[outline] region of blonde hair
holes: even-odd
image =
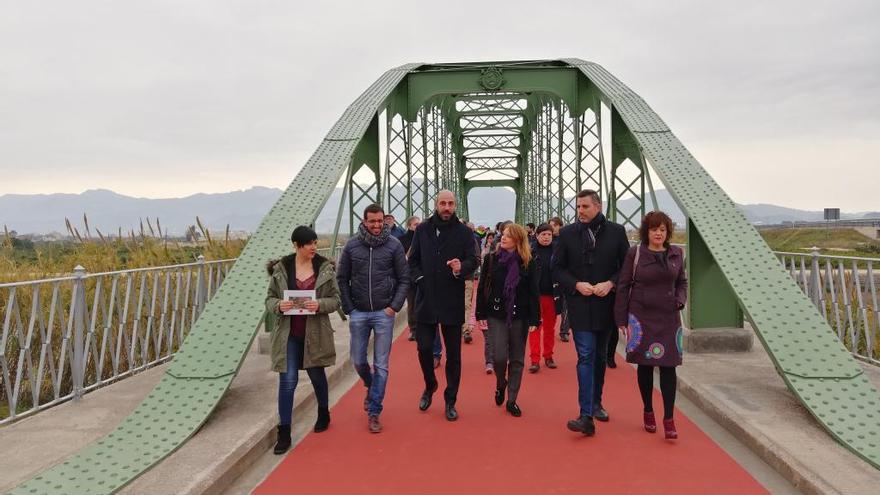
[[[528,234],[524,227],[514,223],[510,223],[504,227],[504,233],[514,241],[516,251],[517,251],[523,263],[523,267],[527,267],[530,262],[532,257],[531,253],[531,249],[529,245]]]

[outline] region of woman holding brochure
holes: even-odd
[[[298,226],[291,235],[294,253],[268,263],[267,268],[270,278],[265,304],[267,309],[274,317],[274,324],[271,329],[271,357],[272,369],[280,374],[278,400],[279,420],[277,441],[274,450],[275,454],[282,454],[291,447],[291,423],[294,392],[297,386],[299,369],[305,369],[315,390],[318,406],[318,417],[314,427],[315,432],[323,432],[329,427],[328,384],[324,368],[335,364],[336,357],[333,334],[329,316],[339,308],[340,300],[333,262],[317,254],[317,235],[310,227]]]

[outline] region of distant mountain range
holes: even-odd
[[[19,195],[10,194],[0,196],[0,223],[20,233],[34,233],[67,232],[64,221],[66,216],[82,232],[83,214],[87,215],[92,232],[97,228],[105,234],[114,234],[120,226],[126,234],[130,228],[138,232],[141,218],[159,218],[163,229],[171,235],[183,235],[187,227],[195,224],[197,215],[205,226],[212,230],[224,230],[228,223],[233,230],[253,231],[281,194],[278,188],[254,187],[247,190],[216,194],[197,194],[183,198],[157,199],[138,198],[121,195],[109,190],[90,190],[77,194]]]
[[[280,188],[253,187],[249,189],[217,194],[198,194],[182,198],[160,199],[136,198],[122,195],[106,190],[90,190],[80,194],[21,195],[9,194],[0,196],[0,224],[20,233],[46,234],[52,232],[66,232],[64,217],[69,218],[74,225],[81,226],[83,213],[87,214],[91,229],[99,228],[104,233],[115,233],[120,226],[126,232],[130,229],[138,230],[140,218],[159,218],[163,227],[172,235],[182,235],[187,227],[194,224],[197,215],[210,230],[224,230],[228,224],[232,230],[252,232],[280,195]],[[515,196],[513,192],[504,188],[481,189],[478,195],[472,195],[469,207],[471,213],[470,220],[477,224],[492,225],[513,216]],[[823,211],[808,211],[767,204],[739,205],[751,222],[758,224],[777,224],[787,221],[817,221],[823,219]],[[318,232],[331,232],[343,189],[337,187],[315,224]],[[683,225],[684,217],[666,190],[657,190],[658,207],[670,214],[674,221]],[[880,218],[880,212],[841,213],[842,219]],[[637,207],[636,199],[632,198],[621,202],[622,209],[627,212]],[[347,224],[343,223],[342,229],[347,231]],[[347,205],[342,214],[348,215]]]

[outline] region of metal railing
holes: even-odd
[[[880,333],[880,308],[877,289],[880,284],[880,274],[875,274],[874,267],[880,265],[880,259],[870,258],[821,255],[815,247],[811,253],[775,252],[784,268],[807,295],[835,332],[840,340],[856,357],[875,365],[880,365],[880,350],[877,338]]]
[[[0,426],[71,399],[77,400],[86,393],[167,361],[172,358],[200,314],[217,290],[236,259],[205,261],[202,255],[195,263],[90,274],[81,266],[76,267],[72,275],[49,279],[0,284]],[[331,257],[333,248],[317,249],[324,256]]]
[[[80,398],[85,393],[169,360],[179,347],[207,303],[216,292],[235,260],[206,261],[200,255],[196,263],[89,274],[80,265],[75,268],[73,275],[50,279],[0,284],[0,322],[2,326],[0,347],[0,424],[5,424],[68,400]]]

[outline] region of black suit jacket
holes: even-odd
[[[629,249],[629,245],[624,226],[606,220],[601,225],[598,232],[591,262],[585,253],[580,223],[569,224],[561,229],[553,256],[553,272],[555,281],[559,284],[566,300],[571,328],[575,331],[608,331],[615,328],[613,315],[615,299],[615,290],[604,297],[594,296],[584,296],[574,289],[577,282],[587,282],[594,285],[609,280],[617,286],[618,276]]]

